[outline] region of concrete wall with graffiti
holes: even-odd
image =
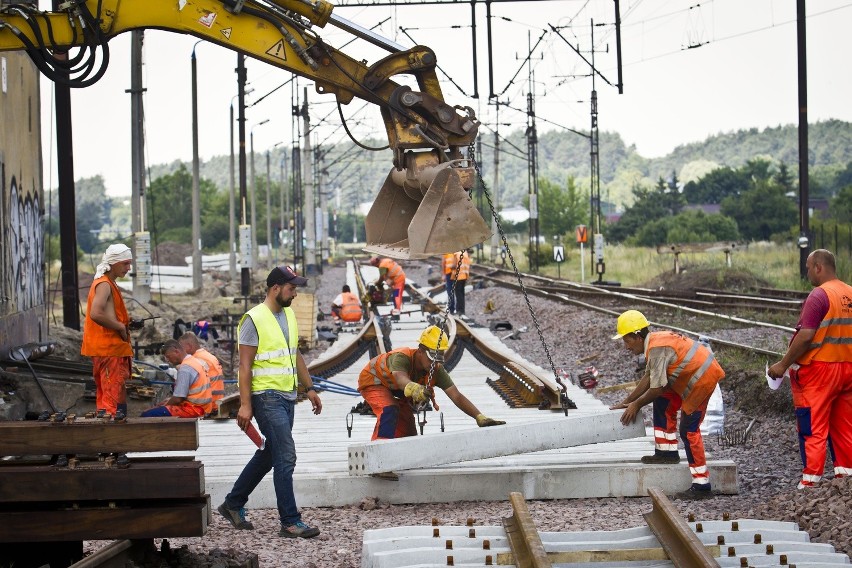
[[[42,174],[39,72],[24,53],[7,52],[0,54],[0,354],[11,347],[26,343],[46,340],[45,314],[44,233],[43,226],[44,212]]]

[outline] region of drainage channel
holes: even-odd
[[[453,566],[477,567],[502,565],[523,568],[569,567],[606,568],[654,567],[694,568],[779,567],[792,568],[796,566],[849,567],[849,556],[836,552],[831,545],[809,542],[809,536],[794,523],[749,519],[696,522],[693,518],[687,523],[658,488],[649,490],[654,510],[645,515],[650,526],[608,531],[558,532],[538,532],[520,493],[509,494],[514,514],[503,521],[503,526],[476,526],[474,519],[469,519],[466,526],[441,526],[437,519],[433,519],[433,526],[398,527],[365,531],[362,549],[362,568],[419,568]],[[661,529],[667,532],[662,540],[654,534]]]

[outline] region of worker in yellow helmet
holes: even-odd
[[[432,385],[442,389],[454,404],[467,415],[475,419],[479,427],[498,426],[506,422],[488,418],[454,385],[450,376],[443,367],[444,354],[449,345],[447,334],[435,325],[426,328],[420,337],[418,348],[401,347],[371,359],[359,375],[358,389],[377,417],[372,439],[391,439],[416,435],[413,407],[434,398]]]
[[[700,428],[706,413],[708,402],[718,382],[724,378],[724,373],[710,349],[699,342],[670,331],[650,332],[648,320],[640,311],[628,310],[620,315],[617,321],[617,335],[612,339],[622,339],[626,348],[635,355],[645,354],[646,364],[643,376],[633,391],[620,403],[610,409],[624,409],[620,422],[627,425],[641,415],[641,408],[649,403],[653,403],[653,420],[655,444],[655,455],[643,457],[641,461],[646,464],[676,464],[680,461],[677,439],[677,413],[681,411],[679,432],[684,445],[692,479],[690,489],[675,496],[680,498],[693,499],[713,497]]]

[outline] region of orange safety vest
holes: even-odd
[[[405,275],[398,263],[388,258],[383,258],[379,264],[379,268],[384,268],[388,271],[385,276],[385,280],[391,283],[393,287],[397,287],[404,286],[405,282]]]
[[[358,390],[371,386],[382,385],[393,391],[400,391],[401,389],[397,386],[395,378],[388,365],[388,358],[393,354],[402,353],[412,359],[412,369],[413,367],[413,356],[417,348],[402,347],[380,355],[370,360],[361,372],[358,381]],[[425,385],[425,380],[428,373],[426,373],[415,381]],[[413,376],[410,380],[416,380]]]
[[[451,276],[455,275],[456,267],[459,267],[458,276],[457,276],[456,280],[466,280],[469,276],[471,264],[471,259],[468,253],[466,251],[462,252],[457,252],[453,254],[453,263]],[[461,254],[461,265],[459,266],[459,258]]]
[[[456,264],[456,258],[454,253],[448,253],[443,256],[443,274],[447,275],[450,274],[450,275],[454,272]]]
[[[225,395],[224,384],[224,373],[221,365],[218,359],[211,353],[203,348],[199,348],[191,355],[201,361],[209,377],[212,391],[212,398],[214,403]]]
[[[656,348],[669,347],[675,351],[676,359],[667,369],[668,386],[683,398],[682,410],[685,415],[693,413],[702,403],[710,397],[717,383],[724,378],[724,372],[709,349],[700,343],[670,331],[651,332],[648,337],[648,347],[645,354],[647,362],[651,350]]]
[[[201,360],[192,356],[188,356],[181,361],[181,365],[187,365],[195,370],[198,374],[194,382],[190,385],[185,402],[194,405],[199,406],[203,409],[205,414],[212,412],[214,406],[212,399],[212,390],[208,374],[203,365]]]
[[[88,295],[81,354],[85,356],[96,357],[126,357],[134,355],[130,341],[123,341],[116,330],[110,329],[102,326],[91,319],[92,305],[95,295],[95,289],[101,282],[107,282],[111,288],[116,319],[126,326],[130,319],[119,288],[108,276],[105,275],[93,281]]]
[[[816,332],[808,351],[796,361],[801,365],[807,365],[813,361],[828,362],[835,362],[852,361],[852,286],[846,284],[838,279],[834,279],[819,286],[827,293],[829,301],[829,309]]]
[[[343,321],[350,322],[357,322],[361,320],[363,312],[362,311],[361,303],[357,296],[350,292],[342,292],[342,303],[340,313],[340,317]]]

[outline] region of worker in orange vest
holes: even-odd
[[[470,274],[471,260],[470,252],[465,250],[444,255],[443,262],[448,299],[448,312],[462,316],[465,314],[465,287]]]
[[[160,353],[164,359],[177,368],[177,374],[171,397],[160,405],[143,412],[141,417],[169,417],[200,418],[211,412],[213,408],[211,389],[209,378],[200,360],[186,353],[177,340],[171,339],[164,343]]]
[[[130,271],[132,264],[132,254],[130,248],[123,244],[114,244],[107,248],[96,271],[88,296],[83,332],[81,354],[92,358],[94,380],[96,387],[96,408],[99,414],[106,414],[120,418],[127,415],[126,382],[130,377],[133,352],[130,341],[129,330],[130,317],[125,306],[121,292],[115,282],[117,278],[122,278]]]
[[[211,392],[214,408],[216,407],[216,403],[224,397],[225,393],[223,368],[218,358],[213,354],[201,346],[197,337],[194,332],[188,331],[181,336],[178,340],[181,346],[186,353],[200,360],[209,378],[211,386]]]
[[[709,400],[718,382],[724,378],[724,373],[710,349],[698,342],[670,331],[650,332],[648,321],[640,311],[628,310],[620,315],[617,321],[617,334],[613,339],[622,339],[626,348],[635,355],[645,354],[646,363],[645,372],[634,390],[620,403],[609,408],[624,409],[620,422],[627,425],[641,415],[640,409],[649,403],[653,403],[653,420],[655,443],[654,455],[641,457],[644,464],[676,464],[680,462],[677,439],[677,414],[680,409],[680,435],[684,444],[692,480],[691,488],[675,496],[685,499],[697,499],[713,497],[700,428],[705,416]]]
[[[402,306],[402,299],[406,278],[405,274],[399,264],[389,258],[384,258],[374,257],[370,259],[370,264],[378,268],[380,273],[379,277],[375,283],[378,287],[383,280],[389,285],[393,293],[394,310],[392,312],[399,313]]]
[[[806,261],[808,279],[815,286],[803,304],[800,317],[787,351],[781,360],[768,368],[768,376],[775,378],[783,377],[788,368],[799,437],[800,453],[803,463],[803,474],[798,489],[811,487],[822,478],[826,455],[826,445],[830,446],[835,478],[852,475],[852,360],[852,287],[836,277],[836,259],[830,251],[820,248],[810,253]]]
[[[341,319],[345,322],[360,322],[363,316],[363,312],[361,302],[357,296],[352,293],[349,285],[343,285],[341,293],[333,300],[331,310],[335,320]]]

